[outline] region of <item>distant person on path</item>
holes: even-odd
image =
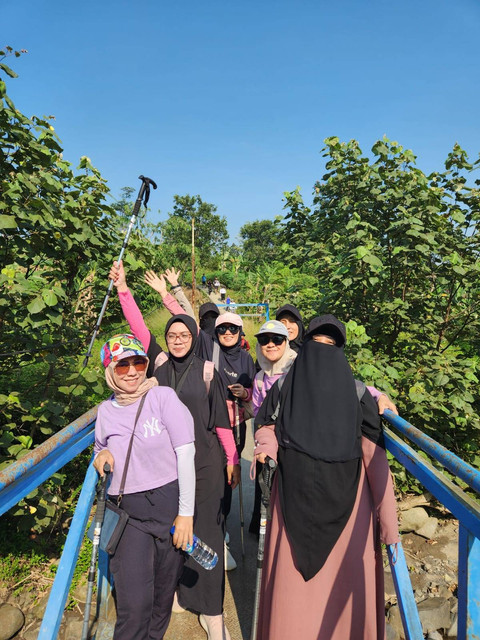
[[[205,275],[206,274],[203,274],[201,280],[203,288],[204,287],[206,286],[207,279]]]
[[[223,285],[219,290],[221,302],[224,302],[226,298],[226,289]]]
[[[297,637],[303,640],[385,640],[385,616],[382,554],[380,543],[396,544],[399,540],[394,491],[384,446],[383,434],[375,402],[366,387],[358,388],[344,353],[346,333],[344,325],[333,316],[321,316],[310,323],[302,348],[286,376],[280,392],[277,383],[272,387],[256,418],[256,459],[263,463],[267,454],[278,461],[272,492],[272,520],[268,523],[261,591],[258,640],[290,640]]]
[[[162,640],[168,627],[176,587],[183,569],[184,557],[178,550],[193,542],[193,521],[195,494],[194,427],[192,414],[168,386],[159,386],[155,378],[146,378],[149,359],[142,343],[132,335],[122,334],[113,337],[103,345],[100,356],[105,372],[106,383],[115,395],[100,404],[95,427],[94,467],[103,476],[105,463],[112,468],[112,481],[108,491],[110,499],[115,502],[120,489],[132,432],[136,423],[131,452],[126,471],[124,491],[121,507],[130,517],[116,549],[110,560],[110,568],[115,580],[117,617],[114,634],[114,640]],[[175,528],[173,539],[169,532],[173,524]]]
[[[207,282],[207,291],[208,295],[212,295],[211,294],[213,290],[213,284],[211,279],[210,278]]]
[[[218,291],[219,287],[220,287],[220,283],[218,279],[219,278],[215,278],[213,284],[216,290]]]

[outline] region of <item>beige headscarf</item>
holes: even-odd
[[[154,377],[150,378],[146,378],[146,372],[148,368],[148,357],[147,360],[147,367],[144,373],[144,377],[141,383],[135,392],[127,392],[119,388],[116,382],[114,370],[115,366],[118,362],[111,362],[105,369],[105,377],[107,385],[114,393],[116,402],[123,407],[134,403],[146,393],[151,388],[158,385],[158,381]]]
[[[280,359],[273,363],[264,356],[261,350],[259,343],[257,341],[256,352],[257,360],[261,368],[267,376],[271,377],[277,374],[287,374],[297,355],[295,351],[289,347],[289,339],[287,339],[284,353]]]

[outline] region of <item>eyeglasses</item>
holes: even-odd
[[[277,346],[281,345],[286,339],[286,337],[281,335],[273,334],[264,334],[257,336],[257,341],[261,346],[265,346],[271,342]]]
[[[228,330],[232,334],[236,334],[240,331],[240,327],[236,325],[232,325],[222,324],[215,329],[219,333],[217,334],[224,335]]]
[[[126,359],[119,362],[115,367],[115,371],[118,375],[122,376],[126,375],[129,371],[132,365],[136,371],[141,372],[145,371],[147,364],[147,360],[143,358],[135,358],[133,361]]]
[[[193,336],[189,333],[186,332],[178,334],[172,333],[167,333],[166,338],[167,342],[169,342],[173,343],[177,341],[177,339],[179,340],[183,343],[187,343],[192,337]]]

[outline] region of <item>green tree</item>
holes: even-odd
[[[119,251],[128,220],[105,203],[109,192],[105,181],[86,156],[82,156],[77,172],[63,157],[63,151],[50,118],[26,117],[8,98],[4,77],[16,78],[16,74],[4,62],[6,56],[21,54],[9,49],[0,53],[0,284],[0,322],[2,370],[0,374],[0,467],[23,455],[31,448],[64,426],[98,401],[104,393],[103,372],[96,360],[90,360],[88,368],[79,373],[80,363],[106,291],[108,270]],[[23,526],[42,528],[51,521],[59,506],[58,486],[53,481],[39,489],[36,497],[19,505],[16,514],[27,516],[21,519]],[[152,264],[156,252],[154,243],[137,230],[132,235],[126,259],[133,276],[137,276]],[[112,297],[106,319],[118,316],[116,297]]]
[[[274,221],[270,220],[258,220],[253,222],[247,223],[241,227],[240,232],[242,259],[245,265],[256,266],[262,263],[269,262],[281,259],[281,255],[283,242],[283,232],[280,222],[280,217]]]
[[[195,250],[197,261],[197,269],[208,269],[217,267],[221,259],[222,254],[227,245],[228,235],[226,218],[217,214],[217,209],[215,205],[203,201],[199,195],[193,196],[187,195],[183,196],[175,195],[173,209],[166,221],[160,224],[162,235],[162,251],[164,259],[175,265],[187,265],[191,257],[191,245],[192,219],[195,219]]]
[[[372,147],[373,161],[364,156],[357,142],[341,143],[336,137],[325,140],[326,174],[316,183],[312,206],[306,206],[298,189],[287,194],[286,235],[292,246],[292,261],[318,277],[316,296],[302,296],[302,306],[309,314],[330,311],[351,323],[356,366],[366,379],[383,384],[382,379],[389,380],[398,388],[401,410],[421,427],[432,430],[447,446],[468,456],[478,450],[479,398],[477,377],[480,318],[479,276],[480,266],[479,242],[480,196],[478,188],[467,183],[472,171],[478,168],[479,162],[470,163],[466,154],[457,144],[447,158],[444,171],[426,175],[416,166],[414,153],[384,138]]]

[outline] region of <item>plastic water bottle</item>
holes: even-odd
[[[200,540],[197,536],[193,535],[193,545],[187,544],[185,552],[189,555],[206,570],[212,570],[216,565],[218,561],[218,556],[216,552],[210,548],[207,544]],[[175,526],[172,526],[170,533],[173,535],[175,531]]]

